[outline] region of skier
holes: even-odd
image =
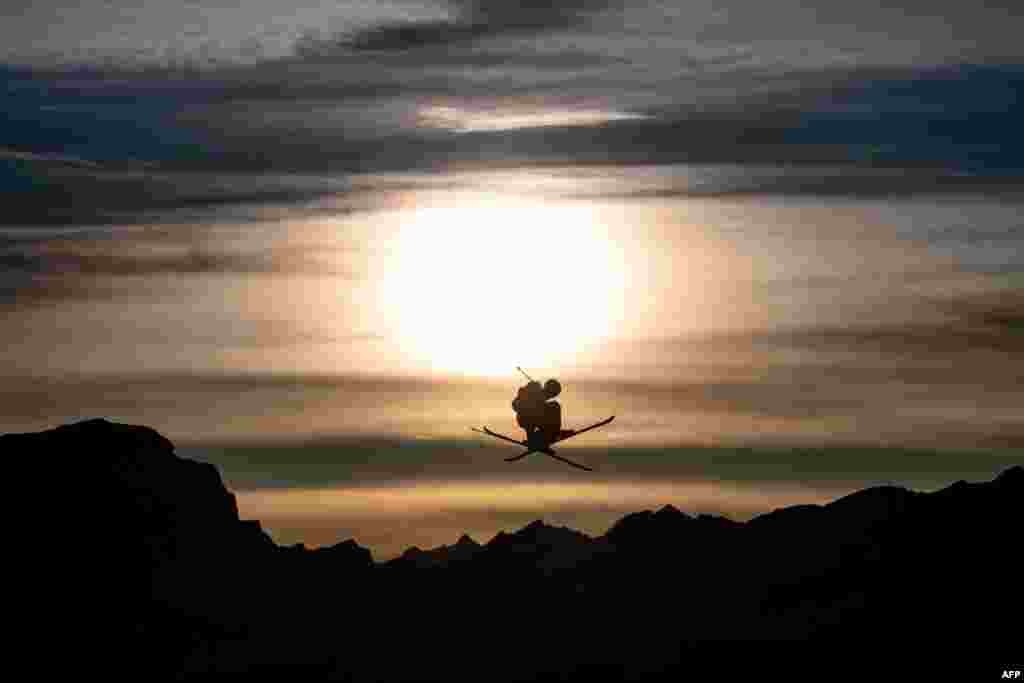
[[[539,440],[545,443],[550,443],[573,434],[574,430],[561,430],[561,405],[553,399],[561,393],[561,384],[553,378],[546,381],[542,387],[539,382],[533,380],[519,389],[512,405],[517,417],[517,423],[526,433],[527,441]]]
[[[491,430],[487,427],[480,428],[472,427],[473,431],[526,448],[522,453],[504,459],[509,462],[517,461],[533,453],[539,452],[578,469],[594,471],[590,468],[558,455],[552,450],[552,445],[568,438],[599,428],[612,422],[615,415],[577,430],[562,430],[561,425],[561,406],[554,398],[561,393],[561,384],[555,379],[550,379],[542,385],[517,366],[518,370],[527,378],[528,384],[519,388],[517,395],[511,404],[516,414],[518,424],[526,433],[526,439],[522,441]]]

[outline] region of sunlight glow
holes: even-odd
[[[393,261],[382,287],[384,303],[393,318],[402,352],[427,364],[436,371],[475,375],[507,375],[517,364],[539,369],[552,367],[609,335],[621,316],[625,277],[623,257],[596,213],[578,204],[532,205],[478,201],[466,205],[416,208],[402,225],[392,254]]]
[[[420,111],[418,118],[419,126],[447,129],[457,132],[479,132],[562,126],[580,126],[597,125],[613,121],[646,118],[644,115],[628,112],[581,108],[525,108],[506,105],[484,109],[460,107],[447,105],[427,107]]]
[[[236,492],[240,507],[249,517],[279,520],[315,517],[353,519],[385,517],[467,510],[513,511],[528,510],[533,514],[555,512],[566,506],[654,507],[672,502],[690,509],[719,509],[735,518],[745,518],[786,505],[824,503],[848,491],[843,487],[817,489],[799,484],[753,485],[715,481],[607,481],[584,480],[568,482],[535,480],[531,481],[484,480],[476,482],[448,481],[408,481],[386,486],[319,488],[260,489]]]

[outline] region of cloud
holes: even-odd
[[[0,264],[71,276],[133,276],[158,275],[235,274],[300,274],[352,278],[351,273],[328,265],[314,258],[314,254],[323,256],[323,250],[278,247],[271,252],[262,252],[249,254],[208,249],[198,245],[179,245],[170,249],[154,250],[152,243],[138,242],[127,247],[121,243],[115,246],[102,242],[74,242],[61,241],[44,243],[27,254],[25,250],[0,253]]]
[[[535,34],[571,28],[584,24],[595,14],[617,4],[614,0],[568,0],[564,2],[551,2],[544,0],[451,0],[450,5],[455,18],[423,21],[397,21],[380,23],[333,41],[333,45],[358,50],[388,51],[405,50],[475,41],[482,38],[513,34]],[[313,43],[300,47],[300,52],[306,54],[320,52],[331,47],[332,43]]]
[[[166,224],[138,230],[123,226],[82,232],[41,230],[23,227],[0,233],[0,309],[11,315],[48,305],[118,300],[124,302],[170,290],[173,282],[194,281],[195,276],[213,275],[256,276],[266,278],[298,276],[336,279],[339,284],[358,280],[364,277],[351,267],[357,247],[345,245],[250,244],[239,249],[208,225]],[[258,339],[277,339],[280,335],[273,330],[261,330]],[[301,212],[292,211],[287,219],[301,217]],[[275,280],[264,279],[265,286],[275,287]]]
[[[40,165],[47,164],[58,166],[81,167],[95,169],[101,166],[95,162],[72,156],[56,154],[40,154],[9,148],[0,147],[0,160],[19,162],[32,162]]]
[[[397,21],[374,14],[370,27],[297,42],[292,55],[203,68],[146,67],[123,63],[85,68],[0,68],[0,92],[9,95],[0,142],[0,186],[8,195],[0,223],[10,225],[129,222],[151,219],[154,212],[218,210],[247,203],[303,203],[344,191],[343,183],[324,179],[356,173],[522,164],[664,164],[807,165],[806,171],[722,173],[708,186],[655,188],[668,195],[763,193],[886,196],[924,192],[1014,194],[1024,154],[1016,134],[1024,78],[1018,62],[994,60],[1006,50],[978,40],[978,51],[960,51],[977,62],[951,67],[947,49],[989,27],[1002,36],[996,17],[1007,3],[943,9],[940,15],[962,19],[944,38],[937,22],[918,22],[923,36],[916,56],[897,54],[909,44],[873,29],[892,19],[893,36],[914,26],[879,2],[852,8],[830,1],[812,14],[794,0],[770,9],[736,0],[710,8],[698,3],[674,9],[667,2],[622,6],[607,0],[578,0],[560,3],[482,1],[449,3],[450,18],[435,13]],[[645,119],[529,130],[453,134],[417,125],[424,108],[461,103],[477,108],[578,109],[641,114]],[[936,9],[915,1],[904,9],[917,21]],[[572,40],[536,40],[538,35],[571,28]],[[854,170],[816,175],[818,168],[841,166]],[[939,170],[898,172],[893,169],[924,166]]]
[[[873,362],[903,361],[907,372],[914,372],[914,362],[920,362],[930,368],[935,360],[951,360],[959,354],[980,353],[995,361],[1024,354],[1024,290],[1017,285],[986,277],[968,279],[973,285],[955,285],[956,272],[937,269],[916,273],[904,270],[891,286],[894,291],[913,292],[917,285],[925,285],[930,294],[915,295],[909,314],[889,321],[801,326],[730,333],[718,333],[666,342],[701,350],[728,349],[735,351],[770,352],[796,350],[849,356],[854,364],[862,362],[856,355],[862,353]],[[852,284],[848,277],[800,279],[788,284],[794,288],[851,290]],[[935,375],[936,380],[958,379],[961,375],[951,369],[950,375]],[[965,366],[961,370],[968,374],[973,370]]]
[[[800,144],[831,143],[845,145],[877,163],[911,160],[955,167],[961,170],[1024,172],[1024,147],[1014,122],[1024,117],[1024,64],[959,64],[910,71],[902,70],[851,72],[851,78],[834,89],[828,98],[803,109],[798,125],[786,132],[785,141]]]
[[[270,208],[276,205],[293,205],[292,214],[327,212],[337,215],[352,210],[353,206],[343,200],[351,187],[346,178],[312,174],[260,173],[238,168],[232,172],[218,172],[214,161],[211,168],[159,169],[154,162],[94,162],[55,155],[17,152],[0,157],[0,190],[4,190],[5,204],[0,217],[0,225],[15,226],[93,225],[130,224],[157,220],[172,221],[199,220],[233,215],[242,220],[257,220],[262,207]]]

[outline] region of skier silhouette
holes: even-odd
[[[594,472],[593,469],[557,455],[551,446],[565,439],[603,426],[614,420],[615,415],[580,429],[562,429],[562,406],[553,398],[562,392],[562,385],[557,379],[550,379],[542,385],[531,377],[521,367],[515,367],[526,378],[527,384],[521,387],[512,402],[516,422],[526,433],[526,437],[523,441],[487,428],[469,427],[474,431],[504,441],[526,447],[525,451],[516,456],[505,459],[506,463],[521,460],[532,453],[540,453],[578,469]]]
[[[539,440],[547,444],[573,434],[574,430],[561,430],[562,417],[560,404],[553,399],[561,393],[561,384],[553,378],[546,381],[543,386],[538,382],[531,380],[519,389],[512,405],[517,417],[517,423],[526,433],[526,439],[531,442]]]
[[[517,461],[533,453],[541,453],[576,468],[593,472],[591,468],[558,455],[553,450],[552,445],[568,438],[605,426],[614,420],[615,415],[577,430],[561,429],[561,405],[553,399],[561,393],[561,384],[555,379],[549,379],[542,385],[517,366],[518,370],[527,378],[528,384],[520,387],[516,396],[512,402],[518,425],[527,433],[524,441],[494,431],[485,426],[481,428],[471,427],[472,430],[527,449],[519,454],[504,459],[509,462]]]

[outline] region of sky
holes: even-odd
[[[405,2],[228,1],[76,3],[45,1],[5,3],[0,19],[0,191],[5,211],[0,216],[0,431],[29,431],[96,416],[157,427],[187,455],[216,463],[247,516],[259,517],[281,542],[330,543],[353,535],[381,556],[452,541],[470,529],[480,540],[540,516],[597,534],[624,512],[663,504],[743,518],[785,504],[821,501],[874,482],[934,487],[958,478],[987,478],[1020,458],[1024,375],[1024,148],[1018,128],[1024,112],[1024,11],[1008,0],[940,5],[928,2],[617,2],[613,0]],[[504,464],[505,447],[468,432],[482,423],[515,434],[510,402],[521,379],[514,366],[564,380],[563,411],[570,427],[617,415],[615,423],[563,445],[598,471],[585,476],[546,458]]]

